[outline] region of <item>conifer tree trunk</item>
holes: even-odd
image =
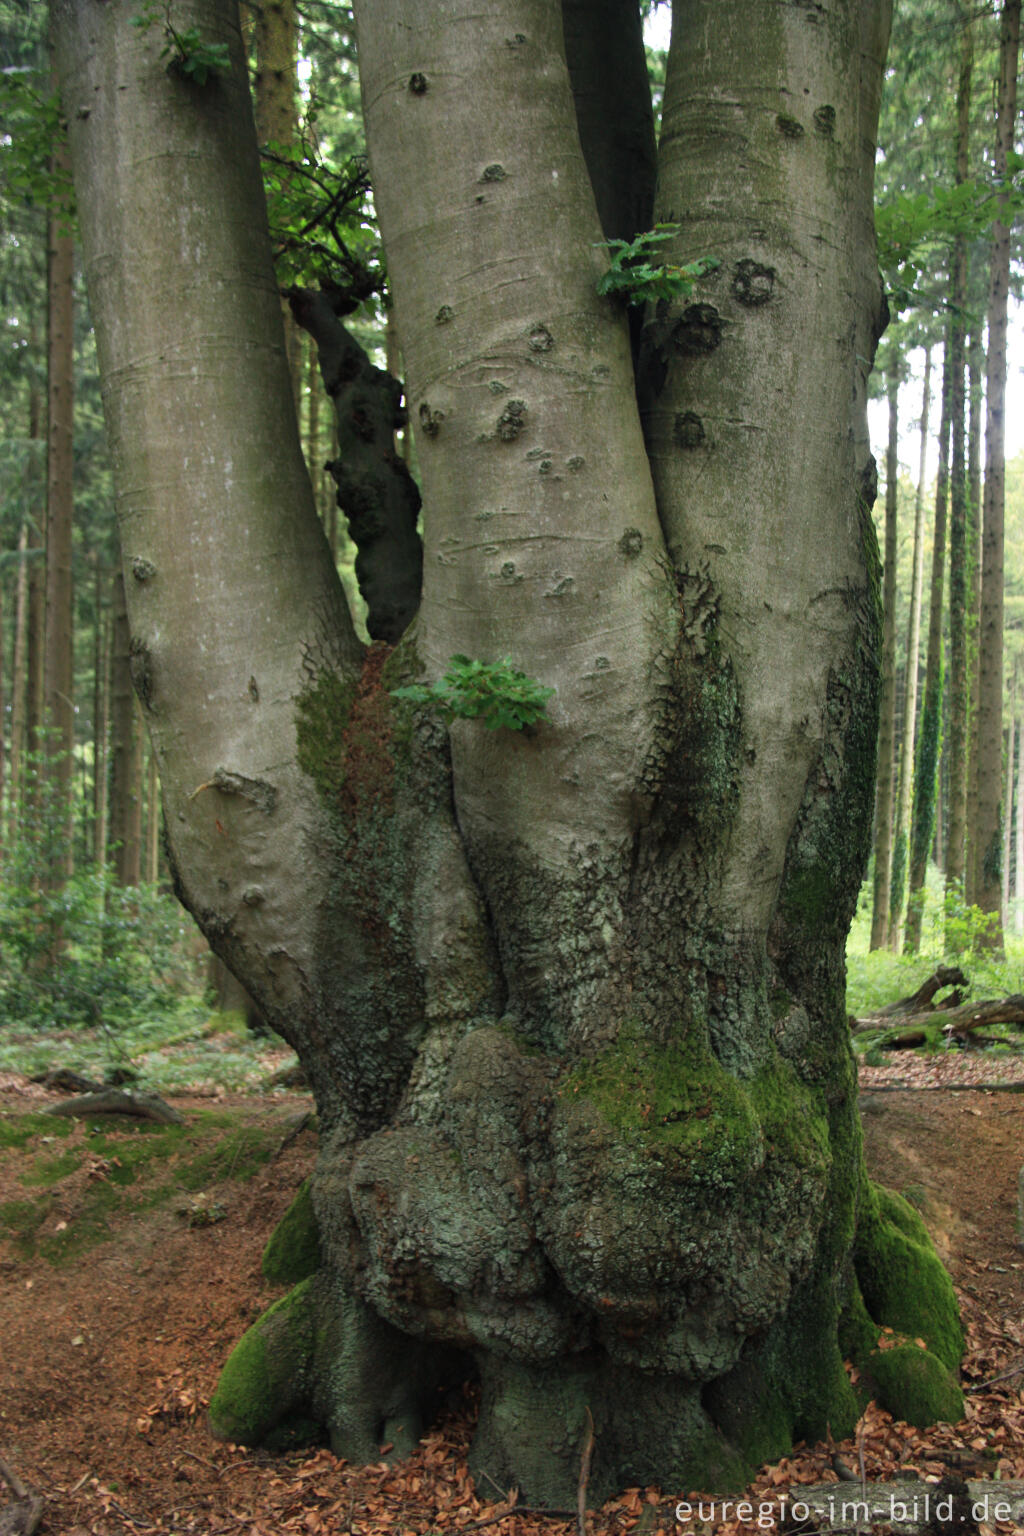
[[[1015,855],[1014,906],[1014,930],[1019,935],[1024,932],[1024,750],[1019,750],[1016,775]],[[1024,721],[1018,721],[1018,741],[1021,741],[1024,728]]]
[[[1013,797],[1015,750],[1020,750],[1015,736],[1016,720],[1016,697],[1012,700],[1009,724],[1004,731],[1004,792],[1002,802],[1003,825],[1002,829],[1001,894],[1001,922],[1005,926],[1009,910],[1011,857],[1011,840],[1013,820]]]
[[[898,793],[890,911],[889,948],[898,952],[902,943],[902,912],[908,880],[909,844],[913,797],[919,670],[924,548],[924,498],[931,398],[932,348],[925,348],[925,358],[920,425],[920,452],[914,508],[914,526],[910,597],[907,627],[905,683],[899,760]]]
[[[261,0],[260,4],[253,7],[256,66],[254,108],[257,133],[260,144],[277,151],[289,151],[294,145],[298,126],[296,65],[297,57],[297,26],[294,0]],[[303,337],[289,311],[287,303],[283,301],[282,309],[295,408],[298,413],[302,392]]]
[[[999,749],[1002,732],[1003,667],[1003,592],[1005,469],[1004,461],[1007,310],[1011,237],[1006,226],[998,222],[993,230],[988,317],[989,340],[986,363],[986,433],[981,620],[980,627],[979,752],[977,839],[979,854],[978,904],[984,911],[998,913],[1001,888],[999,864],[999,800],[1001,781]],[[1008,154],[1014,143],[1021,0],[1004,0],[1000,48],[1000,71],[994,163],[996,178],[1005,177]],[[1001,950],[1003,934],[997,928],[991,936],[992,947]]]
[[[72,568],[73,470],[73,306],[74,240],[55,215],[50,218],[48,236],[48,423],[44,688],[43,709],[49,732],[47,774],[55,780],[67,829],[62,869],[50,872],[54,880],[70,874],[73,862],[72,801],[74,730],[73,613]],[[64,148],[58,153],[67,172],[67,152]]]
[[[896,646],[896,587],[898,540],[898,407],[900,376],[900,358],[894,346],[890,350],[886,378],[888,422],[883,580],[883,624],[882,677],[875,812],[875,861],[872,922],[870,948],[875,950],[888,946],[889,932],[893,839],[895,763],[894,757],[896,694],[895,662]]]
[[[967,537],[970,579],[967,637],[969,678],[968,735],[969,739],[966,832],[965,897],[970,904],[976,903],[978,884],[978,714],[980,679],[980,627],[982,580],[982,464],[984,355],[983,328],[975,319],[968,336],[966,354],[968,386],[967,477]]]
[[[131,643],[123,575],[119,571],[114,578],[113,613],[110,656],[110,737],[109,752],[110,778],[108,800],[108,842],[117,882],[124,886],[136,886],[141,878],[141,743],[131,671]]]
[[[929,623],[925,681],[914,784],[909,863],[908,898],[904,951],[910,955],[920,949],[927,867],[937,826],[936,810],[939,788],[939,772],[943,707],[943,606],[949,462],[951,386],[951,351],[948,331],[944,349],[931,575],[929,594]]]
[[[159,864],[161,810],[158,766],[156,756],[150,745],[146,755],[146,829],[143,877],[148,884],[155,884],[158,878]]]
[[[110,634],[109,606],[104,599],[105,572],[97,559],[94,570],[94,596],[95,626],[93,668],[93,764],[92,797],[93,826],[92,847],[93,862],[100,868],[106,861],[107,833],[109,703]]]
[[[966,391],[965,387],[968,250],[966,236],[960,236],[954,242],[950,297],[951,311],[950,348],[951,352],[950,581],[949,793],[945,875],[947,888],[963,889],[966,853],[969,679],[967,645],[968,569],[966,442]],[[956,185],[967,180],[968,165],[973,37],[972,22],[963,10],[957,96]]]
[[[11,778],[9,808],[9,825],[13,837],[25,786],[25,767],[27,755],[34,750],[35,723],[40,705],[42,646],[37,631],[42,610],[38,598],[41,572],[36,551],[39,544],[39,529],[45,525],[45,499],[44,482],[40,476],[37,448],[41,438],[41,398],[34,376],[30,373],[28,409],[28,451],[25,468],[25,514],[20,528],[18,546],[19,557],[14,620],[14,647],[12,671],[11,730]],[[30,328],[30,350],[35,351],[36,335],[34,324]]]
[[[8,839],[14,835],[23,785],[23,774],[26,743],[28,590],[29,573],[28,524],[24,519],[19,532],[17,568],[14,603],[11,684],[10,766],[7,809],[7,827]]]

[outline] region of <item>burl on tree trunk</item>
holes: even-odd
[[[644,81],[639,15],[631,3],[593,5],[602,47],[579,49],[554,0],[375,0],[358,8],[360,64],[374,185],[417,445],[424,503],[421,606],[395,647],[420,569],[410,489],[388,458],[395,399],[362,414],[363,431],[388,434],[360,496],[395,495],[386,518],[361,520],[375,584],[392,542],[403,550],[400,601],[376,599],[382,642],[359,645],[317,521],[298,449],[236,19],[228,0],[175,0],[175,29],[228,45],[234,66],[202,88],[166,66],[160,30],[132,27],[128,0],[55,0],[58,46],[118,488],[136,683],[160,758],[169,851],[181,899],[309,1071],[322,1125],[317,1170],[266,1259],[271,1275],[294,1286],[236,1346],[210,1407],[215,1433],[248,1443],[287,1444],[322,1433],[350,1460],[409,1448],[443,1387],[476,1375],[482,1397],[472,1465],[539,1504],[571,1503],[593,1429],[592,1500],[628,1483],[728,1488],[800,1437],[847,1433],[859,1410],[843,1359],[857,1360],[889,1406],[921,1420],[959,1414],[960,1330],[953,1291],[912,1208],[866,1181],[844,998],[844,944],[867,852],[877,724],[878,601],[864,389],[883,313],[872,236],[873,145],[888,19],[884,1],[780,6],[767,0],[676,0],[654,218],[675,225],[669,260],[718,259],[702,290],[653,306],[633,341],[624,308],[597,290],[609,260],[600,240],[638,205],[620,179],[651,151],[650,113],[615,99]],[[442,676],[452,656],[512,664],[554,692],[545,720],[526,732],[443,718],[393,690]],[[322,314],[339,389],[357,410],[362,364]],[[605,155],[607,119],[633,124],[630,154]],[[876,1351],[882,1323],[906,1337],[897,1350]],[[608,113],[592,111],[597,65]]]

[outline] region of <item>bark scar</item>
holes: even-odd
[[[266,815],[271,815],[276,807],[277,789],[264,780],[250,778],[222,767],[218,767],[211,778],[192,791],[188,798],[192,801],[205,790],[215,788],[228,795],[238,795],[252,802],[256,808]]]

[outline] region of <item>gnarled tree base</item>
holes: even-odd
[[[449,1388],[478,1373],[482,1407],[469,1461],[475,1474],[502,1487],[516,1486],[532,1505],[564,1508],[576,1501],[582,1455],[593,1424],[594,1444],[588,1499],[597,1504],[625,1485],[660,1484],[663,1488],[734,1492],[743,1486],[759,1463],[785,1453],[796,1439],[849,1435],[869,1392],[897,1417],[919,1425],[961,1417],[963,1401],[955,1376],[963,1341],[954,1294],[920,1219],[900,1196],[864,1183],[858,1233],[844,1287],[829,1281],[829,1264],[818,1264],[795,1290],[784,1313],[762,1338],[749,1340],[734,1368],[709,1383],[624,1366],[591,1349],[539,1364],[479,1349],[472,1354],[412,1338],[381,1319],[340,1277],[323,1267],[277,1302],[243,1337],[224,1369],[209,1414],[217,1437],[274,1448],[323,1437],[348,1461],[377,1461],[386,1443],[397,1458],[409,1453]],[[843,1367],[844,1356],[860,1366],[864,1385],[858,1398]],[[891,1346],[878,1350],[881,1326],[897,1331]]]

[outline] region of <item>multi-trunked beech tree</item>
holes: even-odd
[[[319,1424],[348,1458],[408,1444],[440,1388],[476,1373],[482,1389],[473,1463],[537,1501],[565,1502],[593,1419],[593,1494],[625,1482],[725,1486],[798,1437],[849,1431],[858,1409],[843,1357],[858,1359],[885,1400],[920,1419],[957,1412],[960,1333],[951,1289],[912,1211],[865,1180],[844,1004],[844,942],[863,869],[874,773],[878,621],[864,386],[883,316],[871,221],[874,136],[888,22],[885,0],[676,0],[660,145],[655,146],[636,0],[364,0],[356,15],[371,167],[422,475],[423,545],[415,532],[416,496],[387,482],[394,419],[373,413],[337,320],[317,294],[295,302],[321,343],[324,375],[379,461],[373,474],[344,473],[375,643],[359,643],[315,516],[294,422],[237,18],[231,0],[173,0],[173,26],[231,54],[202,84],[162,56],[161,28],[132,25],[133,0],[55,0],[58,52],[118,490],[136,684],[160,759],[169,854],[182,900],[309,1069],[322,1129],[311,1200],[320,1236],[302,1262],[281,1232],[278,1272],[312,1270],[238,1345],[213,1402],[214,1429],[233,1438],[277,1440]],[[553,692],[543,719],[521,731],[448,716],[393,692],[440,678],[453,655],[512,665]],[[658,260],[718,259],[696,292],[634,312],[599,292],[610,236],[626,240],[658,221],[678,227]],[[874,1353],[883,1322],[908,1341]]]

